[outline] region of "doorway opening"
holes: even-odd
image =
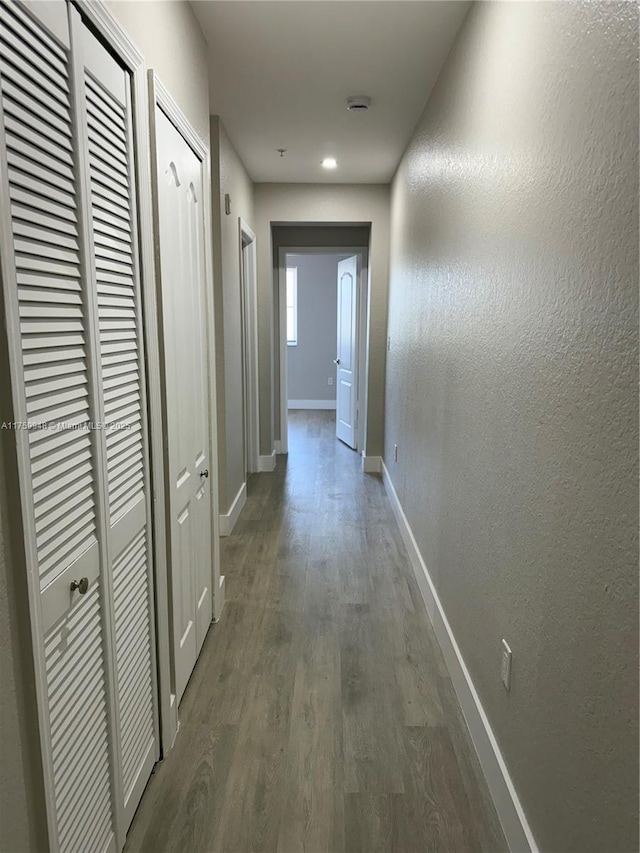
[[[278,306],[280,403],[279,408],[280,434],[279,453],[289,453],[289,413],[312,410],[322,413],[322,422],[331,419],[337,439],[358,453],[363,452],[365,435],[366,339],[368,249],[363,246],[279,246],[278,251]]]

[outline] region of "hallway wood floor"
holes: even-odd
[[[212,627],[180,708],[181,727],[174,748],[153,774],[129,834],[126,853],[200,852],[331,853],[506,851],[506,845],[380,479],[361,473],[361,458],[335,439],[333,412],[292,412],[289,457],[279,457],[275,473],[250,476],[248,500],[232,536],[222,540],[222,567],[226,577],[227,601],[221,621]]]

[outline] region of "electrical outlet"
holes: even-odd
[[[394,444],[394,461],[397,462],[398,460],[398,445],[396,444]]]
[[[329,386],[333,386],[334,382],[334,381],[333,377],[329,376],[327,381]]]
[[[505,688],[509,693],[510,689],[512,662],[512,652],[506,640],[502,639],[501,673],[501,678]]]

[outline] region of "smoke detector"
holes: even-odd
[[[355,112],[364,112],[370,110],[372,103],[372,99],[367,96],[349,96],[346,101],[346,107],[348,111]]]

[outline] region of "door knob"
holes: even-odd
[[[208,469],[205,469],[199,472],[199,473],[201,477],[207,478],[209,477],[209,473]]]
[[[341,361],[340,358],[336,358],[338,359],[334,359],[334,362],[336,365],[340,365]]]
[[[70,587],[71,591],[78,590],[81,595],[85,595],[89,587],[89,583],[88,578],[84,577],[77,581],[75,580],[71,582]]]

